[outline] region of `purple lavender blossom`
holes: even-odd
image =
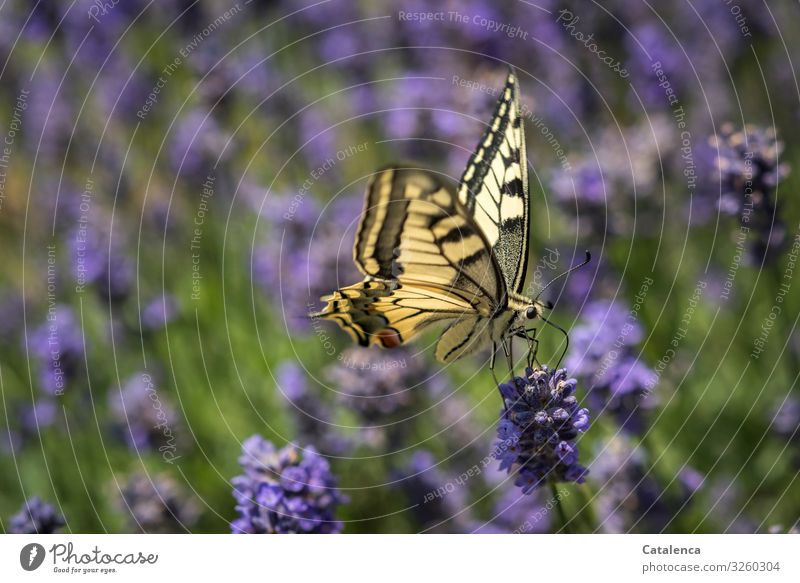
[[[174,295],[167,293],[162,296],[154,298],[145,305],[141,313],[141,326],[144,331],[153,331],[161,329],[171,322],[175,320],[179,311],[179,307],[178,302]]]
[[[265,244],[251,254],[253,277],[271,300],[292,332],[308,331],[311,323],[307,313],[322,306],[318,298],[361,278],[351,259],[355,230],[363,201],[361,195],[342,197],[324,208],[307,194],[298,202],[287,196],[277,196],[267,201],[264,213],[271,230]],[[302,286],[302,291],[298,293],[298,286]]]
[[[58,62],[44,60],[32,79],[28,88],[29,94],[26,100],[27,109],[23,112],[26,128],[23,136],[28,149],[47,159],[62,155],[72,133],[75,113],[69,100],[69,89],[67,83],[62,84],[63,68]]]
[[[43,429],[51,426],[55,423],[58,410],[55,402],[50,398],[40,398],[32,405],[28,404],[22,410],[20,416],[21,425],[26,434],[36,435]]]
[[[34,331],[30,338],[28,347],[38,360],[40,384],[48,395],[61,395],[69,383],[75,379],[81,369],[84,357],[83,335],[74,313],[70,308],[63,305],[57,305],[48,313],[47,321]]]
[[[599,528],[602,532],[613,533],[642,532],[646,533],[661,532],[664,527],[672,518],[671,508],[679,508],[681,504],[673,505],[674,501],[668,499],[662,487],[656,480],[646,462],[644,451],[639,447],[634,446],[627,437],[617,437],[603,445],[599,455],[591,465],[592,480],[598,488],[596,509],[598,513]]]
[[[434,98],[435,93],[431,88],[436,81],[423,74],[410,73],[405,77],[392,82],[391,90],[386,95],[386,117],[384,125],[387,133],[390,137],[399,139],[417,137],[422,133],[424,128],[429,126],[429,120],[430,112],[426,109],[434,107],[441,107],[441,102],[436,102]]]
[[[157,449],[163,452],[174,449],[176,442],[175,429],[178,422],[178,415],[170,402],[159,393],[152,377],[147,373],[137,373],[131,377],[121,389],[110,391],[108,397],[111,417],[116,431],[132,450]]]
[[[618,301],[597,300],[586,305],[581,315],[583,323],[573,328],[571,332],[571,346],[566,365],[588,389],[587,398],[592,408],[608,412],[614,416],[623,428],[630,432],[640,432],[643,428],[642,409],[652,408],[656,401],[650,394],[658,379],[656,373],[639,359],[634,347],[643,339],[643,328]]]
[[[136,68],[136,62],[125,57],[115,53],[109,59],[98,73],[94,98],[99,102],[99,114],[104,119],[112,118],[129,123],[133,123],[138,120],[136,113],[147,98],[149,92],[153,86],[154,81],[146,77],[141,67]],[[101,62],[107,57],[103,56]],[[103,27],[95,27],[95,30]],[[97,51],[94,56],[98,56]]]
[[[562,209],[572,220],[582,237],[598,246],[606,244],[608,234],[629,234],[635,231],[637,235],[648,235],[650,224],[660,224],[661,207],[655,203],[653,193],[659,186],[664,160],[676,152],[679,143],[676,130],[664,115],[655,114],[648,117],[646,122],[640,122],[621,128],[616,125],[598,128],[590,148],[569,156],[570,164],[556,171],[551,180],[551,187]]]
[[[695,468],[687,465],[680,470],[677,477],[680,484],[684,490],[684,495],[687,497],[691,496],[698,492],[703,486],[706,480],[706,476]]]
[[[783,442],[786,449],[786,453],[794,465],[800,465],[800,454],[796,445],[800,442],[800,399],[792,395],[789,395],[784,398],[780,399],[773,410],[771,420],[771,428],[773,432],[779,436],[779,440]]]
[[[659,85],[659,80],[653,68],[654,63],[660,63],[660,69],[674,87],[678,95],[684,94],[686,85],[684,80],[688,77],[683,73],[689,57],[685,56],[679,42],[670,36],[670,31],[664,25],[653,22],[645,22],[636,26],[625,37],[629,55],[628,67],[637,86],[640,96],[646,105],[656,109],[664,107],[665,101],[664,90]],[[638,101],[632,101],[632,105],[638,107]]]
[[[237,503],[236,508],[240,516],[231,523],[232,532],[248,534],[315,533],[340,533],[344,525],[335,519],[335,512],[338,506],[348,500],[336,488],[336,479],[330,470],[328,462],[312,448],[300,450],[290,445],[279,450],[271,443],[259,435],[253,435],[244,442],[239,462],[245,473],[233,478],[234,494]]]
[[[277,384],[279,389],[287,399],[289,412],[295,423],[297,435],[296,441],[315,444],[323,455],[340,454],[347,450],[350,444],[345,438],[336,431],[331,422],[330,409],[319,393],[312,389],[310,380],[307,375],[299,365],[293,362],[286,362],[281,364],[276,373]]]
[[[100,298],[107,302],[116,303],[124,301],[130,294],[134,280],[134,268],[132,263],[121,250],[121,241],[112,240],[109,225],[94,221],[83,230],[77,228],[70,238],[72,257],[73,276],[79,284],[94,286]]]
[[[413,356],[408,349],[398,349],[390,352],[374,347],[351,347],[341,353],[341,357],[337,363],[327,368],[326,376],[338,392],[337,399],[342,407],[356,414],[359,422],[359,440],[375,448],[400,446],[411,427],[406,419],[412,416],[420,402],[423,387],[429,389],[433,378],[424,360]]]
[[[220,155],[224,152],[230,152],[231,148],[225,149],[227,138],[214,115],[202,108],[185,111],[177,121],[171,139],[169,150],[169,157],[173,170],[182,177],[194,183],[202,183],[213,170],[220,160]]]
[[[467,507],[467,489],[455,480],[456,476],[449,476],[436,461],[432,453],[426,450],[416,450],[407,465],[391,472],[391,478],[405,495],[413,515],[420,529],[429,532],[463,532],[469,529],[471,513],[462,511]]]
[[[330,159],[335,159],[337,151],[341,142],[338,135],[338,130],[332,117],[332,113],[328,111],[318,103],[302,112],[299,119],[299,138],[301,147],[310,167],[315,168],[320,166]],[[335,171],[335,164],[331,169]]]
[[[757,208],[769,201],[763,200],[777,187],[779,182],[789,174],[788,165],[779,163],[780,156],[783,150],[783,143],[777,140],[775,128],[764,128],[748,125],[742,130],[737,131],[732,123],[726,123],[720,129],[720,134],[710,138],[710,144],[717,149],[717,167],[721,175],[723,188],[720,209],[732,215],[741,215],[746,201],[745,187],[749,181],[755,198],[751,203]]]
[[[122,484],[119,494],[118,505],[121,511],[126,517],[131,530],[147,533],[181,533],[191,529],[198,519],[198,509],[196,501],[167,473],[153,475],[135,474]]]
[[[571,311],[582,311],[592,297],[602,297],[614,294],[618,288],[619,284],[617,278],[612,275],[612,271],[607,266],[607,261],[605,257],[601,256],[596,259],[593,255],[591,264],[573,272],[569,276],[564,278],[563,283],[552,286],[546,293],[545,298],[558,305],[563,301]]]
[[[0,345],[5,345],[18,339],[23,329],[23,320],[24,300],[22,295],[7,289],[0,292]]]
[[[774,128],[764,128],[748,125],[738,132],[730,122],[722,126],[719,135],[710,137],[710,144],[717,149],[716,165],[721,179],[719,206],[721,211],[739,218],[743,227],[748,227],[753,235],[750,248],[751,259],[757,264],[764,260],[774,259],[786,245],[786,228],[779,216],[775,194],[779,184],[789,173],[788,164],[779,162],[784,145],[777,138]]]
[[[505,409],[501,414],[497,432],[499,443],[495,448],[494,457],[500,460],[500,469],[517,475],[515,483],[526,495],[549,482],[583,482],[587,471],[578,461],[578,448],[575,439],[589,427],[589,411],[580,407],[574,394],[577,384],[575,379],[568,379],[566,369],[551,371],[546,365],[536,369],[527,369],[525,377],[516,377],[510,382],[499,385],[504,399]]]
[[[55,508],[51,505],[42,501],[39,497],[35,496],[24,503],[20,511],[9,520],[9,534],[53,534],[58,532],[66,523],[63,517],[59,515]]]
[[[800,439],[800,399],[792,395],[788,395],[777,403],[772,418],[772,429],[778,434],[785,437]]]
[[[339,399],[342,405],[358,413],[364,420],[377,421],[410,406],[414,401],[414,393],[426,378],[426,367],[406,350],[385,351],[375,347],[351,347],[344,351],[339,362],[327,369],[327,377],[339,391]]]
[[[537,489],[527,495],[522,494],[514,488],[507,488],[502,494],[494,507],[492,519],[484,523],[474,523],[472,532],[482,534],[538,534],[548,532],[551,525],[551,513],[554,512],[553,501],[543,501],[545,490]]]

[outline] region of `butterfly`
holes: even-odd
[[[442,363],[450,363],[479,349],[492,346],[492,368],[498,344],[503,347],[511,365],[510,347],[512,337],[527,338],[532,349],[536,334],[525,326],[541,316],[547,304],[523,295],[528,259],[529,231],[529,195],[526,151],[517,79],[512,68],[496,104],[492,118],[455,189],[440,174],[412,165],[392,165],[378,170],[368,183],[365,204],[352,251],[355,263],[365,279],[322,298],[325,307],[310,317],[336,321],[360,346],[379,345],[390,349],[410,341],[429,325],[440,322],[448,324],[436,344],[435,355]]]

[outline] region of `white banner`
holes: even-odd
[[[509,578],[540,583],[550,577],[566,580],[595,580],[599,576],[615,581],[673,580],[677,576],[706,581],[800,581],[798,535],[526,535],[341,535],[337,536],[139,535],[5,535],[0,537],[0,581],[86,580],[122,582],[163,581],[194,576],[203,581],[234,581],[234,577],[272,581],[408,582],[411,576],[423,581],[492,581]]]

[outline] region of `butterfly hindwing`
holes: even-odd
[[[396,347],[413,339],[428,325],[437,321],[454,319],[475,311],[471,305],[459,297],[434,288],[404,287],[400,283],[369,279],[336,291],[322,300],[327,302],[325,309],[317,316],[336,321],[355,341],[363,346],[378,344],[386,348]]]
[[[438,360],[445,363],[450,363],[480,347],[488,341],[487,328],[490,319],[473,315],[467,315],[450,324],[441,337],[437,344],[435,353]]]
[[[508,290],[520,293],[524,284],[528,257],[528,184],[525,142],[522,119],[520,112],[518,83],[512,70],[508,76],[504,89],[497,103],[493,117],[477,148],[471,157],[461,180],[458,192],[459,201],[465,206],[491,246],[492,253],[501,272]]]

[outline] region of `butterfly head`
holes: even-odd
[[[518,310],[519,316],[518,316],[521,321],[528,321],[535,320],[542,317],[545,310],[552,309],[552,304],[548,301],[526,299],[526,300],[522,308]]]
[[[514,296],[510,305],[515,315],[512,328],[516,331],[519,328],[525,328],[527,323],[537,319],[541,319],[545,310],[552,308],[549,302],[544,302],[522,296]]]

